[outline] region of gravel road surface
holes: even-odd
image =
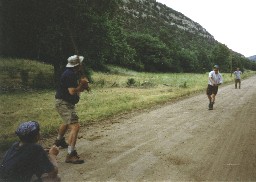
[[[65,163],[66,149],[61,149],[59,157],[59,171],[62,181],[179,181],[256,181],[256,75],[248,79],[242,81],[242,89],[234,89],[234,84],[226,86],[220,86],[213,111],[208,111],[208,100],[206,94],[201,94],[161,106],[144,112],[127,114],[99,124],[95,124],[82,129],[77,142],[77,150],[81,157],[87,161],[83,164],[77,165]]]

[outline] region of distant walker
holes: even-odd
[[[233,72],[233,73],[235,77],[235,89],[237,89],[237,82],[239,85],[239,90],[241,87],[241,75],[242,73],[239,69],[238,67],[237,70]]]

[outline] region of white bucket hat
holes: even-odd
[[[83,56],[73,55],[74,56],[70,56],[67,60],[68,60],[68,65],[67,63],[66,67],[74,67],[80,64],[81,64],[84,59],[84,57]]]

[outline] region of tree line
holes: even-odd
[[[46,0],[2,0],[2,17],[1,21],[3,28],[2,36],[3,40],[2,47],[2,56],[34,59],[52,64],[55,71],[55,76],[57,79],[61,71],[65,67],[67,58],[71,55],[78,54],[85,56],[86,66],[94,70],[107,71],[106,64],[112,64],[133,69],[138,71],[159,72],[204,72],[210,70],[213,64],[220,64],[223,71],[228,72],[234,67],[256,70],[256,65],[238,53],[232,51],[225,45],[176,28],[171,28],[161,24],[157,24],[149,19],[146,21],[129,17],[120,11],[120,6],[124,3],[120,0],[75,0],[71,1],[67,0],[60,0],[56,1]]]

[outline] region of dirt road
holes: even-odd
[[[202,94],[160,107],[146,112],[127,115],[108,122],[104,124],[90,126],[81,133],[77,145],[77,149],[81,157],[87,160],[83,165],[73,165],[64,163],[66,150],[61,150],[59,159],[60,173],[63,181],[167,181],[200,181],[204,180],[215,181],[256,181],[256,75],[246,80],[242,80],[242,89],[234,89],[234,85],[221,86],[214,106],[214,110],[208,111],[208,101],[206,95]]]

